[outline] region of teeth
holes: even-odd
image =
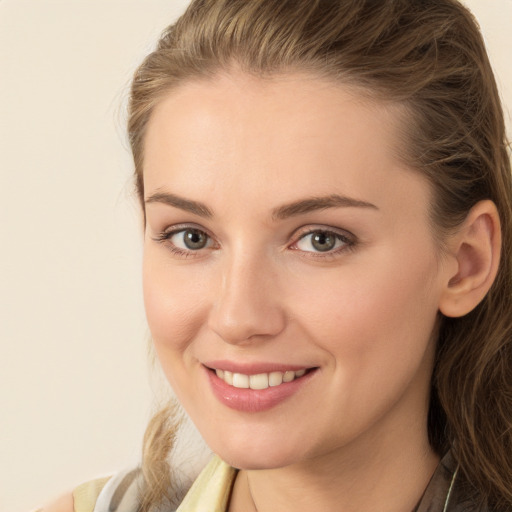
[[[232,381],[232,385],[237,388],[249,388],[249,376],[243,374],[235,373],[234,372]]]
[[[277,386],[283,383],[283,373],[281,372],[271,372],[269,375],[269,386]]]
[[[295,372],[291,371],[286,371],[283,376],[283,382],[285,382],[285,383],[293,381],[295,377]]]
[[[264,373],[263,374],[251,375],[249,378],[249,387],[252,389],[258,390],[265,389],[269,387],[269,378],[268,374]]]
[[[297,371],[276,372],[248,375],[221,370],[215,370],[217,377],[233,387],[244,389],[248,389],[261,390],[280,385],[283,383],[291,382],[295,379],[301,377],[306,373],[306,369],[302,369]]]

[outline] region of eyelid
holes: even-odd
[[[306,257],[323,259],[336,257],[339,253],[354,249],[355,245],[359,242],[357,237],[348,230],[336,227],[323,225],[306,225],[295,230],[290,237],[292,241],[286,245],[286,247],[301,253]],[[203,226],[193,223],[182,223],[169,226],[159,232],[150,238],[159,243],[166,244],[176,254],[181,256],[190,257],[199,256],[205,251],[219,248],[219,245],[214,236]],[[306,236],[318,232],[331,233],[336,236],[342,238],[345,243],[342,247],[323,252],[319,251],[305,251],[295,247],[300,240]],[[170,242],[170,238],[180,232],[185,231],[188,229],[197,230],[203,232],[212,243],[208,246],[197,250],[189,249],[181,249]]]
[[[357,237],[349,231],[331,226],[321,225],[307,225],[309,226],[304,226],[295,231],[292,237],[292,242],[287,246],[291,249],[302,253],[304,257],[323,258],[335,257],[339,253],[353,249],[358,242]],[[318,232],[331,233],[347,241],[344,246],[339,248],[324,252],[318,251],[304,251],[295,246],[296,246],[299,241],[309,235]]]
[[[291,236],[295,243],[301,238],[309,234],[317,232],[326,232],[336,234],[351,240],[351,241],[356,242],[357,238],[354,234],[349,231],[345,229],[324,225],[307,225],[301,227],[294,231],[294,232]]]
[[[150,237],[156,242],[162,244],[168,248],[174,254],[181,257],[200,257],[205,251],[214,249],[218,247],[218,244],[215,239],[207,229],[195,223],[183,223],[181,224],[177,224],[171,225],[162,230],[159,230],[156,235]],[[193,249],[184,249],[177,246],[169,240],[176,234],[188,230],[196,230],[202,232],[208,237],[210,243],[206,247],[195,250]]]
[[[205,227],[198,224],[192,223],[180,223],[176,224],[170,225],[161,230],[157,230],[157,237],[161,237],[165,236],[168,237],[181,231],[184,231],[188,229],[197,230],[205,233],[209,238],[214,239],[213,235]]]

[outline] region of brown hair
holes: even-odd
[[[403,156],[409,166],[426,175],[436,191],[431,220],[439,239],[462,223],[471,207],[484,198],[495,202],[502,224],[502,256],[498,275],[488,295],[472,312],[461,318],[441,318],[439,341],[433,376],[429,417],[430,444],[440,455],[451,446],[465,478],[479,499],[495,506],[512,506],[512,186],[503,115],[496,85],[480,32],[470,11],[454,0],[194,0],[182,17],[164,32],[155,51],[148,56],[136,72],[132,85],[128,131],[134,157],[137,192],[143,201],[144,132],[154,107],[169,90],[186,80],[209,79],[235,65],[256,76],[272,76],[298,70],[362,89],[375,98],[404,104],[408,113]],[[153,423],[154,434],[145,448],[145,466],[157,465],[167,455],[154,449],[158,430]],[[150,471],[147,486],[154,487]],[[165,493],[156,493],[155,504]]]

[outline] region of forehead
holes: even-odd
[[[298,143],[307,145],[303,150],[320,149],[319,145],[329,146],[330,139],[346,127],[351,130],[336,142],[343,147],[357,143],[364,145],[367,139],[379,135],[380,142],[379,149],[385,146],[391,152],[397,144],[396,129],[401,123],[401,105],[373,101],[360,90],[341,85],[306,74],[292,74],[261,78],[239,72],[223,74],[211,79],[186,82],[169,92],[155,108],[149,123],[145,148],[151,145],[151,139],[158,140],[170,136],[177,141],[193,144],[206,137],[216,145],[203,145],[204,152],[223,152],[227,149],[241,148],[240,142],[244,140],[243,150],[267,148],[259,153],[262,158],[277,145],[283,150]],[[201,148],[195,147],[195,155]],[[247,144],[252,141],[252,148]]]
[[[145,143],[144,180],[146,193],[170,186],[175,192],[187,195],[194,194],[221,197],[230,191],[238,191],[238,195],[246,201],[254,198],[259,201],[273,198],[273,190],[281,190],[282,202],[304,195],[338,193],[357,196],[364,192],[367,200],[374,202],[382,193],[384,185],[408,175],[408,179],[420,180],[420,176],[405,167],[397,156],[403,119],[401,106],[374,101],[354,89],[307,75],[293,74],[264,79],[239,73],[221,75],[210,80],[188,82],[169,92],[156,107],[149,122]]]

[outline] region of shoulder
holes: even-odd
[[[78,486],[73,491],[62,496],[48,505],[34,512],[91,512],[94,510],[97,500],[110,478],[108,477],[89,481]]]
[[[140,469],[136,469],[119,472],[110,477],[93,480],[79,486],[73,491],[74,503],[74,512],[117,512],[138,512],[138,499],[142,481],[142,475]]]
[[[72,494],[74,503],[74,512],[91,512],[95,507],[98,498],[111,478],[110,476],[105,478],[100,478],[86,482],[75,488]]]
[[[94,480],[81,485],[74,489],[73,493],[64,496],[49,506],[36,512],[121,512],[138,512],[140,508],[140,492],[143,487],[143,477],[140,468],[134,470],[120,472],[109,478]],[[177,482],[173,493],[180,504],[177,510],[187,512],[201,510],[227,510],[227,505],[237,470],[222,461],[218,457],[214,457],[207,465],[191,487],[192,482]]]
[[[60,498],[46,506],[40,509],[35,512],[74,512],[74,501],[72,493],[68,493],[60,497]]]

